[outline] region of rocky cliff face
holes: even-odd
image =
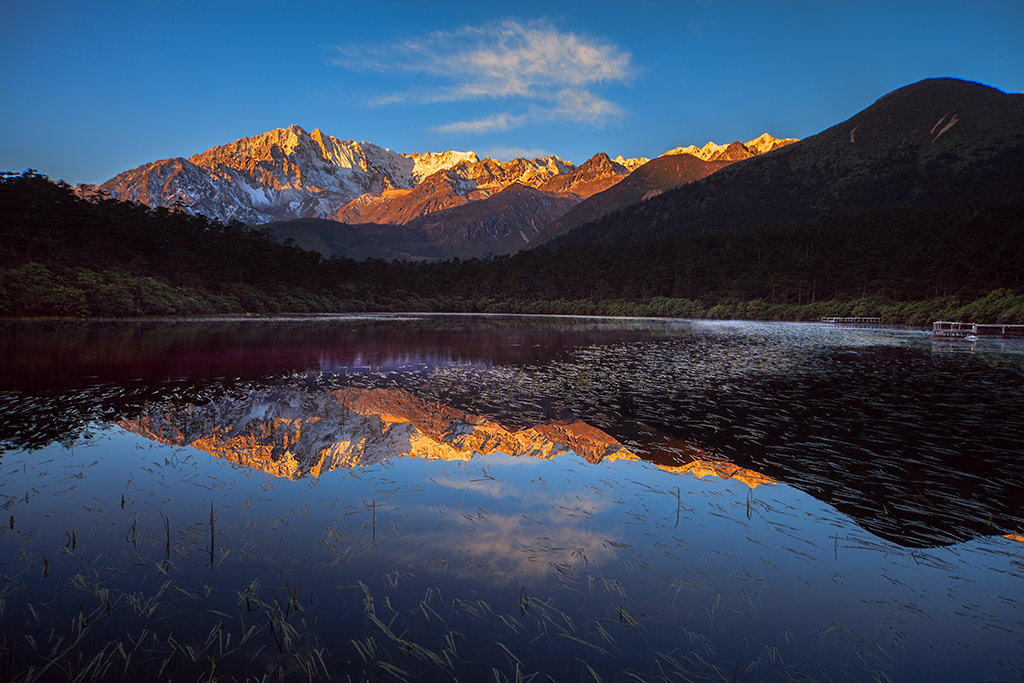
[[[466,162],[453,166],[452,170],[462,178],[473,182],[477,188],[493,191],[502,189],[514,183],[532,187],[538,187],[551,178],[572,172],[575,168],[574,164],[567,162],[556,156],[528,160],[520,157],[507,162],[501,162],[488,158],[476,163]]]

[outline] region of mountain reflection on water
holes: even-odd
[[[96,426],[153,415],[153,405],[172,414],[184,410],[209,422],[220,411],[284,384],[315,403],[324,391],[401,387],[419,399],[496,422],[512,432],[552,423],[584,423],[604,432],[636,456],[669,467],[693,461],[721,461],[801,489],[839,509],[874,534],[912,548],[954,543],[978,536],[1024,532],[1024,418],[1024,353],[968,356],[931,352],[931,336],[888,330],[856,330],[780,324],[710,324],[639,320],[538,318],[514,316],[357,316],[325,319],[10,325],[0,328],[0,447],[29,448],[72,440]]]
[[[0,527],[0,680],[247,680],[334,680],[577,680],[1006,679],[1024,672],[1024,519],[1024,356],[1013,344],[967,354],[935,352],[930,335],[904,330],[854,330],[815,325],[506,317],[365,316],[299,320],[9,324],[0,328],[0,496],[10,521]]]
[[[222,398],[204,406],[190,407],[170,413],[154,408],[138,418],[119,422],[126,430],[168,445],[190,446],[244,466],[295,479],[308,475],[317,476],[334,469],[378,464],[392,458],[407,457],[446,461],[466,461],[493,453],[547,459],[573,452],[592,464],[608,461],[642,459],[608,434],[581,421],[552,422],[512,431],[487,418],[465,414],[434,402],[423,402],[405,390],[348,388],[329,392],[308,393],[291,390],[261,390],[241,399]],[[692,445],[684,449],[688,459],[672,464],[658,464],[662,470],[740,480],[752,488],[773,481],[765,476],[722,461]]]

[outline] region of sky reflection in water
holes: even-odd
[[[562,681],[599,675],[604,680],[828,678],[942,680],[1019,677],[1023,668],[1024,545],[1003,535],[1021,532],[1022,357],[1004,348],[970,354],[933,350],[930,336],[899,330],[840,330],[818,326],[428,318],[421,320],[117,326],[6,331],[0,491],[11,519],[0,535],[5,660],[14,679],[119,678],[224,678],[283,671],[299,678],[514,680],[538,671]]]

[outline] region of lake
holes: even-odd
[[[924,330],[804,324],[504,316],[381,315],[314,318],[96,322],[9,322],[0,326],[0,621],[0,681],[179,680],[557,681],[1008,680],[1024,677],[1024,343],[1019,340],[935,340]]]

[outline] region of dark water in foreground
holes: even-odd
[[[391,680],[535,681],[1020,680],[1024,665],[1024,341],[935,342],[924,332],[785,324],[417,316],[292,320],[6,325],[0,328],[0,627],[0,680]]]

